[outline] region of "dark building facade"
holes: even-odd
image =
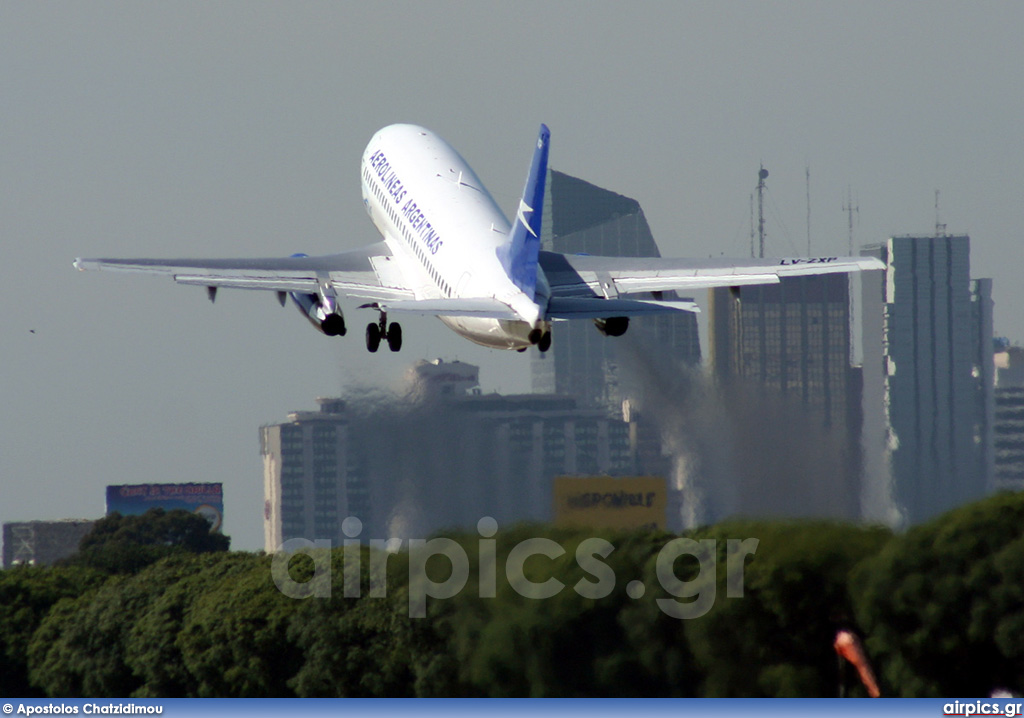
[[[996,340],[996,386],[994,392],[994,425],[993,489],[998,490],[1024,491],[1024,348],[1010,345],[1009,340],[1001,338]]]
[[[994,489],[999,490],[1024,491],[1024,386],[1000,386],[995,389],[994,440]]]
[[[67,557],[77,552],[82,538],[92,529],[94,521],[69,519],[68,520],[13,522],[3,523],[3,567],[8,568],[17,565],[49,565],[60,559]]]
[[[709,341],[712,366],[716,380],[721,383],[742,382],[762,387],[776,394],[780,401],[797,402],[815,415],[828,430],[843,438],[845,475],[838,484],[841,488],[835,496],[835,516],[854,519],[860,516],[860,368],[851,365],[851,322],[849,278],[845,273],[783,278],[779,284],[710,289]]]
[[[992,468],[992,442],[994,365],[993,354],[991,280],[970,280],[970,239],[965,236],[905,237],[892,237],[885,243],[865,248],[864,254],[880,258],[887,265],[884,271],[867,273],[864,278],[865,444],[867,457],[881,457],[867,478],[890,492],[890,499],[902,523],[915,524],[984,495],[990,488]]]
[[[534,392],[571,396],[583,406],[606,408],[618,413],[624,396],[619,386],[615,341],[645,341],[654,349],[689,365],[699,365],[701,357],[696,316],[688,311],[647,317],[632,317],[626,338],[605,337],[588,321],[555,322],[552,327],[552,349],[532,360],[532,386]],[[635,200],[599,187],[574,177],[551,170],[545,202],[542,249],[563,253],[632,257],[659,257],[660,253],[639,203]]]
[[[826,424],[845,426],[855,381],[851,379],[850,312],[849,279],[845,273],[785,278],[778,284],[711,289],[710,334],[712,367],[720,379],[740,377],[754,380],[819,411]]]

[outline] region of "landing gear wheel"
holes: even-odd
[[[367,325],[366,332],[366,345],[369,352],[374,353],[378,350],[381,340],[381,334],[380,327],[375,323],[371,323]]]
[[[546,331],[548,332],[544,332],[537,344],[537,346],[540,352],[546,352],[550,349],[552,341],[552,336],[550,331]]]
[[[402,343],[402,330],[400,324],[396,323],[391,323],[387,330],[386,337],[389,349],[393,352],[397,352],[401,349]]]

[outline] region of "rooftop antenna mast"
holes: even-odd
[[[854,223],[853,216],[856,211],[859,220],[859,201],[857,206],[854,206],[852,200],[852,192],[848,184],[848,196],[846,204],[842,208],[848,215],[848,256],[853,256],[854,238]]]
[[[935,191],[935,236],[937,237],[946,235],[947,225],[940,222],[939,201],[940,192],[937,188]]]
[[[765,180],[770,174],[764,167],[762,163],[759,170],[757,187],[758,207],[758,225],[759,247],[759,257],[764,259],[765,235],[765,228],[763,206],[763,195],[765,187]]]
[[[854,238],[854,221],[853,216],[856,211],[859,220],[859,203],[855,206],[852,200],[852,190],[848,184],[847,200],[842,209],[847,213],[848,223],[848,256],[853,256]],[[854,311],[855,313],[854,294],[853,287],[855,287],[853,273],[847,275],[849,316],[850,327],[855,326]],[[849,347],[851,354],[851,359],[854,351],[853,341]]]
[[[806,181],[806,193],[807,215],[807,255],[811,256],[811,215],[810,192],[810,172],[809,165],[805,165]]]
[[[754,196],[752,192],[750,195],[750,254],[751,258],[755,258],[755,233],[754,210]]]

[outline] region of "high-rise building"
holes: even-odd
[[[866,247],[862,253],[883,260],[886,270],[866,273],[862,280],[864,295],[864,438],[866,469],[866,515],[871,518],[915,524],[983,495],[989,490],[992,463],[993,375],[991,280],[970,280],[968,236],[938,236],[934,237],[893,237],[883,244]]]
[[[442,528],[473,528],[481,517],[491,516],[503,525],[521,520],[550,520],[552,479],[564,475],[633,475],[637,469],[630,425],[597,409],[580,408],[574,399],[562,396],[481,394],[477,385],[478,368],[465,363],[436,361],[419,363],[408,372],[409,390],[403,398],[369,399],[319,399],[320,412],[293,412],[286,423],[260,427],[264,466],[266,551],[273,551],[290,538],[327,539],[336,545],[343,540],[342,523],[349,515],[361,520],[361,538],[422,538]]]
[[[339,546],[342,540],[341,521],[352,515],[368,525],[373,519],[367,473],[367,454],[351,444],[350,427],[346,402],[339,399],[318,399],[320,412],[291,412],[288,423],[263,426],[260,430],[261,450],[264,466],[264,515],[265,547],[268,552],[276,550],[285,541],[292,538],[327,539]]]
[[[997,377],[994,399],[995,404],[993,429],[994,439],[994,453],[993,488],[999,490],[1024,491],[1024,348],[1010,345],[1008,340],[999,339],[995,357]]]
[[[994,465],[993,488],[999,490],[1024,491],[1024,386],[1000,386],[995,389],[994,436]]]
[[[785,278],[778,284],[711,289],[709,337],[712,367],[720,380],[742,377],[758,382],[819,411],[826,425],[845,426],[851,396],[850,302],[848,274],[826,274]]]
[[[68,519],[67,520],[45,521],[10,522],[3,524],[3,568],[9,568],[18,564],[37,565],[49,565],[60,559],[65,558],[77,552],[82,539],[92,528],[94,520],[82,520]]]
[[[860,368],[851,366],[851,332],[849,279],[845,273],[783,278],[779,284],[710,289],[709,334],[711,365],[718,383],[743,382],[768,389],[776,394],[780,402],[797,402],[815,415],[827,429],[842,438],[844,477],[831,477],[835,492],[831,516],[854,519],[860,515],[860,463],[859,440],[860,418]]]
[[[660,253],[639,203],[635,200],[601,188],[577,178],[552,170],[548,181],[541,236],[543,249],[556,252],[631,257],[659,257]],[[533,392],[574,397],[583,406],[604,408],[617,413],[625,397],[619,386],[615,341],[624,341],[602,335],[589,321],[571,321],[552,324],[552,350],[534,357],[531,364]],[[627,337],[634,343],[644,336],[652,348],[682,362],[697,366],[701,359],[696,316],[689,312],[675,312],[668,314],[631,318]]]
[[[996,373],[996,387],[1024,387],[1024,347],[1011,345],[1008,339],[999,337],[994,340],[994,345]]]

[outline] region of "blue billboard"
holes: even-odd
[[[123,515],[140,515],[152,508],[161,508],[166,511],[182,509],[203,515],[211,524],[211,531],[216,532],[221,530],[223,515],[223,491],[221,483],[186,483],[184,484],[157,484],[113,485],[107,486],[106,505],[106,515],[117,512]]]

